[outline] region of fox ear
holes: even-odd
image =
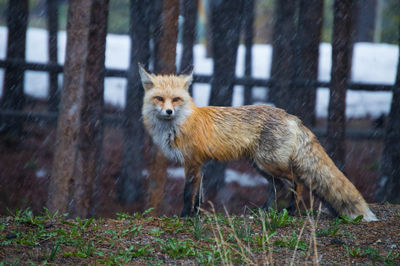
[[[185,84],[185,88],[189,88],[193,80],[193,65],[189,65],[186,69],[182,71],[180,75],[184,80]]]
[[[152,78],[153,75],[147,72],[141,63],[138,63],[139,68],[139,72],[141,79],[142,84],[145,90],[147,90],[153,88],[154,86]]]

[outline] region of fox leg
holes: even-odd
[[[269,181],[268,188],[268,196],[262,208],[267,211],[270,207],[274,207],[272,208],[277,209],[277,197],[279,193],[283,188],[284,190],[284,183],[281,179],[268,176],[270,177],[266,179]]]
[[[267,198],[262,207],[262,209],[267,210],[271,207],[272,207],[277,210],[277,198],[280,191],[284,189],[285,185],[283,180],[281,179],[283,178],[276,178],[268,173],[268,172],[259,167],[254,161],[250,161],[250,164],[268,181],[267,192]]]
[[[198,165],[185,165],[185,176],[184,199],[184,205],[183,209],[181,213],[181,217],[188,216],[193,216],[194,214],[194,207],[196,199],[196,197],[199,191],[199,187],[201,179],[201,175],[200,166]]]
[[[293,215],[294,214],[295,214],[298,209],[299,211],[299,205],[302,200],[302,194],[304,187],[305,186],[301,183],[297,182],[293,182],[294,184],[294,191],[291,191],[291,198],[288,209],[288,212]]]

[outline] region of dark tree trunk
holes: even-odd
[[[206,53],[206,57],[209,58],[213,57],[212,46],[212,29],[211,22],[211,1],[213,0],[211,0],[203,1],[206,19],[205,24],[205,39]]]
[[[162,18],[161,13],[162,15],[163,1],[161,0],[150,0],[151,5],[150,6],[150,10],[148,18],[149,18],[150,36],[152,45],[150,47],[150,56],[149,69],[152,69],[154,72],[157,68],[159,70],[158,63],[159,43],[160,41],[162,26]]]
[[[292,92],[291,81],[294,76],[294,53],[296,29],[296,13],[298,4],[297,1],[287,0],[277,0],[275,3],[274,22],[272,39],[273,49],[271,72],[271,79],[273,83],[269,91],[269,99],[278,107],[287,110],[294,98],[291,94]]]
[[[375,196],[375,200],[379,202],[389,201],[390,203],[400,204],[400,52],[399,57],[396,77],[396,81],[392,89],[392,101],[384,143],[385,143],[383,154],[381,159],[380,176],[380,181]],[[399,25],[399,49],[400,47],[400,23]]]
[[[290,97],[296,100],[287,107],[289,112],[300,117],[305,125],[310,126],[315,126],[315,120],[316,87],[312,84],[317,81],[318,75],[319,46],[321,35],[323,19],[322,17],[323,11],[323,1],[319,0],[301,0],[299,8],[298,29],[296,36],[295,52],[294,73],[295,74],[293,88],[294,86],[293,93]]]
[[[29,0],[12,0],[8,1],[7,19],[8,35],[6,60],[18,60],[25,61],[26,39],[26,35],[29,12]],[[3,92],[1,103],[1,109],[22,110],[25,101],[24,92],[24,72],[21,68],[13,66],[9,66],[5,68]],[[22,133],[22,121],[15,118],[1,120],[0,130],[10,133],[11,135],[18,136]]]
[[[243,29],[244,33],[245,53],[245,77],[251,78],[252,74],[252,54],[253,38],[254,8],[254,0],[247,0],[244,4],[244,14]],[[248,105],[252,104],[252,86],[244,86],[244,105]]]
[[[102,153],[103,127],[104,86],[105,66],[105,58],[107,27],[108,8],[109,0],[92,0],[92,6],[90,12],[90,19],[86,65],[83,87],[83,99],[81,113],[81,125],[79,131],[79,138],[76,165],[74,196],[75,210],[73,214],[82,217],[94,216],[98,205],[98,193],[102,162],[101,151]]]
[[[228,106],[232,105],[233,88],[235,77],[237,50],[239,42],[243,5],[244,1],[235,1],[223,0],[221,1],[214,1],[210,2],[211,6],[211,20],[212,40],[213,58],[214,60],[212,85],[209,105]]]
[[[193,65],[193,47],[195,43],[196,39],[196,30],[197,18],[198,4],[198,0],[182,0],[181,6],[182,8],[182,15],[184,20],[183,24],[182,41],[183,50],[182,51],[182,56],[180,64],[180,72],[187,68],[189,66]],[[190,94],[192,94],[192,85],[189,89]]]
[[[330,95],[328,111],[327,144],[327,151],[339,168],[343,170],[345,162],[345,140],[346,118],[345,114],[346,104],[346,93],[350,80],[352,58],[353,42],[352,38],[354,21],[353,20],[354,2],[345,0],[335,0],[334,5],[334,23],[332,41],[332,58],[331,81]]]
[[[50,0],[46,0],[47,25],[48,29],[48,44],[49,64],[57,64],[58,62],[57,58],[58,28],[58,1]],[[48,101],[49,105],[48,107],[49,111],[57,111],[58,109],[60,93],[58,89],[58,73],[51,71],[49,74],[49,94]]]
[[[357,0],[357,12],[356,31],[355,29],[356,35],[356,42],[373,42],[374,37],[375,25],[376,21],[377,3],[378,0]]]
[[[228,106],[232,105],[233,88],[235,76],[237,49],[239,42],[242,14],[244,1],[237,1],[224,0],[220,1],[211,1],[211,19],[212,41],[212,51],[214,60],[213,77],[211,87],[211,92],[209,104],[215,106]],[[220,164],[214,161],[210,161],[204,171],[204,185],[206,193],[219,188],[224,185],[225,164]]]
[[[108,8],[108,0],[71,0],[68,12],[67,31],[67,50],[64,74],[63,92],[58,120],[56,147],[51,180],[49,186],[48,208],[52,211],[58,211],[62,213],[69,211],[72,216],[87,217],[94,214],[95,208],[94,201],[96,186],[100,172],[101,162],[101,147],[103,131],[103,106],[105,46]]]
[[[181,5],[182,9],[182,16],[184,20],[183,24],[182,37],[182,47],[183,45],[182,56],[180,66],[180,72],[184,69],[189,65],[193,65],[193,47],[195,43],[196,39],[196,30],[197,18],[198,4],[198,0],[183,0]]]
[[[157,55],[157,62],[155,71],[159,74],[176,74],[176,66],[175,62],[176,58],[176,49],[178,33],[179,2],[179,0],[163,0],[162,4],[161,25],[161,30],[160,37],[158,45],[160,48]]]
[[[161,22],[161,29],[159,37],[159,42],[155,45],[159,48],[156,57],[155,72],[159,74],[176,74],[176,49],[178,34],[179,1],[180,0],[164,0],[162,5]],[[152,144],[149,184],[149,206],[154,208],[153,212],[154,216],[158,214],[158,208],[163,196],[164,188],[166,179],[168,160],[156,146]]]
[[[121,202],[126,204],[134,202],[142,197],[142,187],[143,177],[142,173],[143,167],[143,162],[144,128],[141,119],[141,111],[143,104],[144,91],[141,84],[138,69],[138,62],[147,65],[150,57],[149,36],[149,23],[147,14],[150,10],[147,1],[131,0],[130,7],[130,34],[131,40],[130,68],[128,78],[128,85],[126,95],[124,138],[124,144],[122,168],[122,172],[119,181],[119,198]]]

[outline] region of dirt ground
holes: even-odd
[[[372,209],[380,220],[376,222],[344,222],[327,215],[315,216],[313,220],[308,220],[306,216],[296,217],[294,223],[278,227],[267,241],[260,242],[260,236],[265,234],[258,218],[248,214],[235,218],[235,229],[227,224],[227,218],[214,216],[205,217],[201,215],[202,223],[200,227],[194,221],[177,218],[132,216],[120,219],[102,219],[86,221],[56,218],[33,218],[28,215],[0,216],[0,263],[15,265],[39,265],[50,263],[54,265],[91,265],[100,264],[115,265],[199,265],[242,264],[257,264],[288,265],[292,262],[296,265],[312,264],[333,265],[400,265],[400,207],[388,204],[373,204]],[[218,241],[218,231],[226,242]],[[244,248],[239,255],[232,252],[240,248]],[[221,249],[229,254],[225,257],[221,255]],[[233,232],[237,234],[238,240],[232,237]],[[214,217],[220,221],[215,224]],[[291,240],[295,236],[298,242]]]

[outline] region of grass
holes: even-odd
[[[116,219],[83,219],[79,217],[69,219],[67,214],[50,213],[46,208],[40,215],[34,215],[30,209],[10,211],[8,217],[0,217],[0,265],[28,264],[33,265],[62,264],[90,264],[121,265],[134,263],[151,265],[189,263],[209,265],[220,264],[226,265],[239,264],[292,264],[300,258],[305,262],[319,264],[317,255],[323,251],[317,249],[319,239],[324,237],[324,243],[336,238],[351,239],[345,228],[360,225],[361,218],[351,219],[344,217],[328,221],[324,227],[310,213],[306,218],[290,216],[286,210],[278,211],[271,209],[267,211],[259,210],[250,211],[249,215],[240,216],[217,213],[213,210],[208,212],[203,210],[202,215],[184,219],[177,217],[151,217],[150,210],[136,214],[116,213]],[[399,263],[399,252],[394,249],[384,251],[372,246],[352,246],[346,245],[336,247],[335,253],[346,261],[350,258],[365,261],[374,264],[394,265]]]

